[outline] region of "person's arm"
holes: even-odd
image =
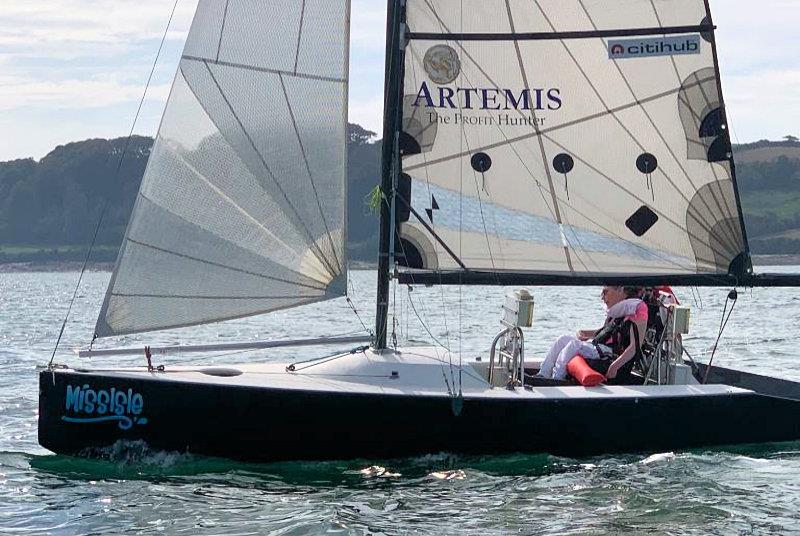
[[[620,355],[609,367],[606,377],[609,379],[615,378],[619,370],[634,357],[638,349],[636,344],[637,338],[634,333],[634,329],[637,329],[639,334],[638,340],[640,347],[643,341],[643,335],[646,331],[647,325],[647,320],[645,320],[634,322],[631,328],[630,339],[630,343],[626,349]]]
[[[593,339],[601,329],[596,329],[594,330],[579,330],[577,333],[577,338],[582,341],[587,341]]]

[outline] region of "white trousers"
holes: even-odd
[[[598,359],[601,357],[594,345],[589,342],[581,341],[575,337],[566,335],[559,338],[553,345],[543,361],[539,372],[539,376],[560,380],[566,379],[567,375],[567,366],[570,360],[578,355],[588,359]],[[602,344],[601,347],[606,348]]]

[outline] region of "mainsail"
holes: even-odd
[[[346,292],[345,201],[349,0],[306,0],[288,3],[275,0],[200,0],[186,45],[97,325],[97,337],[208,323],[258,314],[339,296]]]
[[[404,281],[438,282],[444,273],[457,276],[448,280],[470,282],[469,274],[528,274],[530,283],[552,275],[564,282],[607,276],[739,276],[749,272],[749,253],[736,186],[732,153],[720,83],[711,14],[704,0],[463,0],[408,0],[406,4],[407,42],[401,86],[402,119],[398,129],[402,171],[396,181],[396,260],[410,268]]]

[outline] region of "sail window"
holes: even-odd
[[[657,222],[659,218],[657,214],[653,210],[646,206],[641,206],[626,222],[626,226],[638,237],[644,236]]]
[[[492,165],[492,161],[491,157],[487,153],[480,152],[473,155],[471,159],[471,165],[474,170],[480,173],[485,173],[490,169]]]
[[[555,170],[559,173],[566,174],[570,172],[574,167],[574,159],[568,154],[564,153],[560,153],[554,158],[553,162],[553,166]]]

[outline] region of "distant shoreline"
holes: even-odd
[[[0,273],[15,273],[38,272],[79,272],[84,263],[76,261],[45,261],[43,262],[22,262],[0,263]],[[96,272],[111,272],[114,267],[114,262],[91,262],[87,264],[87,271]]]
[[[0,263],[0,273],[69,272],[75,272],[80,271],[83,262],[71,261],[47,261],[45,262],[28,262]],[[754,266],[800,266],[800,254],[783,254],[779,255],[753,255]],[[92,262],[87,265],[87,271],[94,272],[113,272],[114,262]],[[377,270],[377,264],[369,261],[350,261],[349,266],[350,270]]]

